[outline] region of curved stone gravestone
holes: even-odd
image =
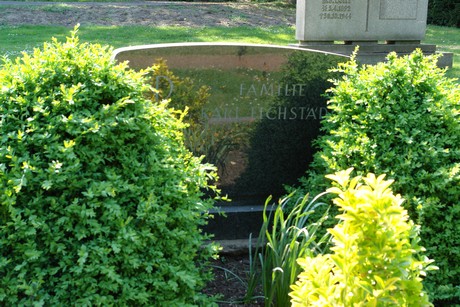
[[[129,47],[115,50],[114,58],[119,61],[128,61],[131,68],[142,69],[163,60],[176,77],[191,79],[197,88],[204,86],[209,88],[209,98],[200,113],[202,117],[186,131],[194,148],[200,148],[198,155],[205,154],[209,162],[218,166],[220,179],[217,185],[232,201],[221,205],[228,218],[218,217],[207,228],[219,239],[247,239],[250,232],[256,236],[261,224],[261,211],[268,196],[273,195],[274,199],[286,193],[282,185],[295,185],[298,178],[305,173],[314,152],[312,142],[320,132],[320,121],[327,113],[325,91],[332,84],[327,80],[334,76],[330,69],[347,60],[344,56],[308,50],[302,48],[260,45],[191,43],[187,44],[165,44]],[[173,101],[177,85],[165,76],[157,76],[153,83],[160,86],[163,93]],[[198,140],[204,146],[196,146],[197,136],[202,136]]]

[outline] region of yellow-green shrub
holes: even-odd
[[[431,297],[439,302],[460,304],[460,222],[460,162],[460,88],[455,81],[446,77],[443,71],[436,66],[436,57],[424,55],[418,50],[409,55],[399,58],[394,52],[387,57],[387,62],[374,65],[359,66],[354,60],[339,65],[338,69],[344,75],[334,81],[334,86],[328,92],[329,96],[328,107],[331,112],[322,123],[325,134],[317,140],[318,151],[306,176],[301,180],[306,193],[322,192],[329,184],[324,176],[352,166],[359,176],[369,173],[384,174],[395,180],[392,190],[406,197],[404,205],[412,219],[422,226],[420,236],[430,258],[435,258],[440,270],[426,277],[424,283]]]
[[[292,288],[291,294],[293,306],[412,306],[417,307],[430,305],[427,294],[424,292],[421,278],[424,274],[431,260],[421,255],[423,248],[419,246],[418,227],[410,220],[406,211],[401,205],[403,199],[398,195],[394,195],[390,187],[392,181],[384,181],[384,175],[378,177],[369,173],[365,178],[356,177],[350,180],[351,169],[328,176],[340,186],[328,189],[339,196],[333,200],[342,213],[336,217],[341,220],[334,228],[329,230],[332,236],[331,254],[324,254],[309,258],[302,258],[298,261],[304,270],[299,276],[299,280]]]

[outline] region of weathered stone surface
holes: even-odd
[[[408,41],[420,41],[425,37],[428,0],[297,0],[296,37],[299,41]]]

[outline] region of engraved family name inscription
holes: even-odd
[[[324,93],[332,84],[328,81],[335,74],[329,70],[347,59],[343,56],[316,52],[300,48],[260,45],[220,44],[196,44],[177,44],[153,45],[119,49],[115,51],[115,58],[119,61],[129,61],[129,65],[135,69],[142,69],[150,66],[159,59],[165,60],[168,67],[177,77],[191,79],[197,87],[209,87],[209,98],[198,113],[200,118],[185,131],[186,142],[195,154],[205,156],[206,161],[214,164],[218,167],[220,178],[218,185],[224,194],[228,194],[234,205],[263,205],[269,195],[279,196],[285,193],[283,184],[296,184],[297,180],[306,170],[314,152],[312,141],[319,135],[321,121],[328,113]],[[153,83],[161,90],[164,98],[175,99],[176,92],[180,92],[180,85],[165,76],[157,76]],[[334,0],[348,2],[353,0]]]

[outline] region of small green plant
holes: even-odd
[[[460,239],[460,207],[460,88],[455,80],[446,78],[443,71],[436,66],[436,57],[424,56],[419,49],[410,55],[399,57],[394,53],[390,54],[386,63],[360,66],[353,60],[339,65],[338,69],[344,76],[334,81],[334,86],[328,92],[330,113],[322,123],[325,134],[316,141],[318,150],[307,174],[301,181],[307,192],[324,191],[329,184],[323,176],[353,166],[358,175],[375,174],[386,174],[395,180],[393,190],[407,197],[404,205],[412,219],[421,225],[422,245],[426,247],[428,257],[436,259],[439,271],[429,275],[424,281],[427,290],[434,300],[445,300],[460,303],[460,250],[458,246]]]
[[[329,231],[332,236],[331,254],[325,254],[298,259],[303,269],[296,284],[291,287],[292,306],[412,306],[416,307],[431,306],[427,294],[423,291],[422,278],[427,270],[436,268],[429,264],[433,261],[421,255],[424,249],[419,246],[418,227],[410,220],[406,210],[401,206],[403,199],[398,195],[394,195],[390,187],[393,182],[384,180],[384,175],[377,177],[372,173],[363,178],[357,177],[350,179],[351,169],[326,176],[335,181],[339,187],[330,188],[330,192],[339,195],[333,201],[339,208],[340,214],[336,217],[342,221]]]
[[[217,180],[214,167],[203,164],[184,147],[182,130],[186,126],[178,118],[178,112],[163,102],[155,103],[145,98],[147,73],[130,71],[125,63],[117,65],[111,58],[112,49],[98,45],[79,43],[75,30],[64,44],[56,40],[15,61],[4,61],[0,72],[0,305],[11,306],[100,306],[183,306],[211,304],[213,300],[200,293],[210,276],[205,266],[214,252],[213,246],[204,243],[209,238],[200,231],[209,217],[208,210],[213,206],[213,199],[204,196],[205,190],[216,190],[210,183]]]
[[[329,238],[327,234],[318,239],[316,234],[322,223],[327,217],[327,212],[321,219],[312,222],[309,218],[316,208],[320,206],[326,206],[326,204],[318,201],[322,195],[320,194],[308,203],[308,195],[297,201],[288,215],[284,212],[286,204],[293,199],[292,195],[282,199],[274,209],[269,206],[271,198],[267,199],[263,213],[263,224],[260,231],[254,255],[250,250],[250,272],[246,300],[249,301],[254,298],[255,289],[261,282],[265,306],[290,306],[289,290],[301,271],[301,267],[297,262],[298,258],[310,256],[323,252]]]

